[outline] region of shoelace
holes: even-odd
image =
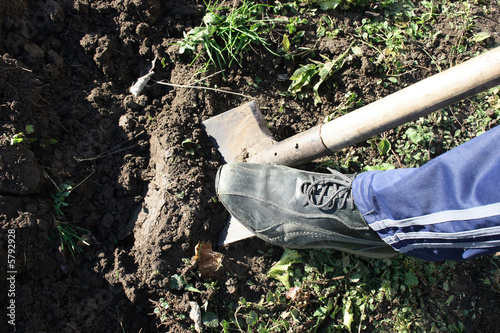
[[[307,200],[305,205],[310,204],[314,207],[319,208],[323,208],[327,206],[330,208],[334,205],[335,200],[340,199],[339,208],[342,209],[346,206],[347,201],[349,201],[353,210],[354,208],[354,202],[352,196],[350,195],[352,186],[352,180],[348,177],[335,170],[328,168],[328,170],[339,179],[319,179],[311,181],[304,181],[301,185],[301,190],[306,196]],[[330,189],[334,192],[330,195],[328,193]],[[328,199],[323,202],[326,195]]]

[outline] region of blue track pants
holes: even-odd
[[[353,196],[357,206],[372,229],[376,231],[383,240],[397,251],[422,259],[432,261],[468,259],[500,251],[500,125],[437,157],[419,168],[400,169],[384,171],[371,171],[360,174],[353,180]]]

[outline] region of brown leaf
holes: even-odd
[[[217,271],[222,265],[223,255],[220,253],[212,250],[212,246],[210,242],[204,242],[202,241],[196,246],[195,251],[195,259],[200,273],[202,278],[210,278],[214,276]]]

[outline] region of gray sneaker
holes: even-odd
[[[231,214],[260,238],[270,243],[287,248],[309,249],[316,248],[330,248],[374,258],[386,258],[394,256],[398,253],[389,246],[369,227],[356,207],[351,192],[352,176],[347,176],[333,170],[328,174],[308,172],[287,167],[245,163],[226,164],[219,169],[216,180],[216,190],[220,200]]]

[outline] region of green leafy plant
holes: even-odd
[[[269,44],[263,35],[271,29],[274,20],[263,18],[264,10],[270,6],[260,4],[256,4],[251,1],[244,1],[242,5],[236,8],[217,7],[218,0],[213,4],[207,3],[207,12],[203,19],[203,25],[192,29],[184,35],[184,39],[178,42],[181,54],[188,51],[196,54],[195,60],[205,52],[208,57],[207,64],[211,64],[221,69],[226,65],[231,66],[232,62],[237,62],[241,66],[240,60],[243,53],[249,50],[252,45],[263,45],[269,52],[275,53],[269,49]],[[202,48],[202,52],[197,53],[197,48],[200,44]]]
[[[22,132],[15,134],[11,139],[10,144],[13,145],[18,144],[24,141],[25,137],[24,133]]]
[[[217,315],[213,312],[212,312],[208,311],[210,312],[205,312],[203,316],[202,317],[202,322],[206,327],[211,328],[213,329],[218,327],[219,325],[219,320]]]
[[[395,167],[393,164],[387,163],[382,163],[382,164],[370,166],[367,166],[363,167],[362,171],[373,171],[378,170],[382,171],[395,169]]]
[[[15,133],[10,140],[10,144],[12,145],[19,144],[24,142],[31,143],[39,141],[40,140],[32,135],[35,133],[35,128],[33,124],[29,124],[25,126],[25,131],[23,132]],[[55,144],[58,142],[57,140],[52,138],[39,143],[41,147],[46,147],[46,146]],[[5,133],[4,136],[6,136]]]
[[[184,139],[181,144],[182,146],[186,151],[189,155],[194,155],[196,151],[200,149],[202,147],[197,143],[195,142],[188,138],[189,139]]]
[[[157,317],[160,321],[161,325],[167,322],[169,317],[167,312],[170,308],[170,307],[169,303],[163,298],[161,298],[157,301],[150,300],[153,304],[155,307],[153,311],[153,312]]]
[[[289,19],[289,23],[286,25],[286,29],[287,29],[290,35],[292,35],[298,32],[299,32],[298,27],[299,25],[308,23],[308,20],[306,19],[302,19],[298,17],[293,17]]]
[[[31,135],[35,132],[35,129],[33,125],[29,124],[25,126],[25,132],[21,132],[16,134],[11,138],[10,143],[12,145],[18,144],[23,142]],[[38,140],[35,138],[29,138],[29,141],[32,142]]]
[[[154,307],[153,311],[153,315],[155,315],[159,321],[159,325],[157,326],[165,325],[165,326],[172,322],[176,321],[185,320],[187,316],[183,313],[180,313],[173,309],[165,298],[161,297],[158,301],[150,300]]]
[[[336,27],[334,20],[330,17],[328,16],[324,16],[322,17],[321,17],[318,25],[316,33],[318,37],[327,37],[332,38],[332,39],[337,37],[341,30],[340,28]]]
[[[170,283],[170,288],[177,290],[181,290],[184,289],[188,291],[200,293],[202,292],[191,284],[188,284],[185,279],[182,275],[175,274],[171,276]]]
[[[66,200],[72,191],[73,191],[89,178],[94,173],[92,173],[79,183],[80,184],[75,185],[64,183],[58,186],[55,185],[57,189],[55,195],[52,195],[52,204],[55,215],[55,227],[62,250],[68,249],[74,259],[75,254],[83,252],[81,244],[89,246],[90,245],[85,238],[79,235],[82,233],[89,233],[90,231],[84,228],[76,226],[68,222],[65,222],[61,219],[64,215],[63,208],[68,206]]]
[[[386,155],[391,149],[391,144],[387,139],[383,139],[378,143],[377,147],[380,155]]]
[[[278,262],[268,271],[267,276],[279,280],[287,289],[290,288],[289,276],[289,272],[292,264],[301,262],[301,257],[299,253],[295,250],[285,249],[284,253]]]
[[[326,80],[341,69],[348,55],[352,52],[351,49],[353,45],[352,43],[340,56],[332,60],[325,56],[321,55],[325,62],[322,62],[311,60],[312,63],[299,67],[292,75],[290,78],[292,82],[288,90],[291,93],[295,95],[299,94],[305,87],[311,86],[314,94],[314,101],[315,105],[321,103],[321,98],[319,94],[319,88]]]
[[[60,217],[64,215],[62,211],[62,207],[65,207],[69,205],[65,201],[66,199],[69,195],[73,189],[73,186],[69,184],[65,183],[62,183],[57,189],[57,190],[56,194],[51,196],[53,200],[53,206],[56,216],[56,217]]]
[[[395,152],[402,157],[405,164],[414,167],[422,165],[429,161],[436,151],[436,147],[433,145],[434,139],[434,135],[432,127],[428,118],[422,118],[412,123],[410,127],[406,129],[401,139],[397,140],[395,144]]]

